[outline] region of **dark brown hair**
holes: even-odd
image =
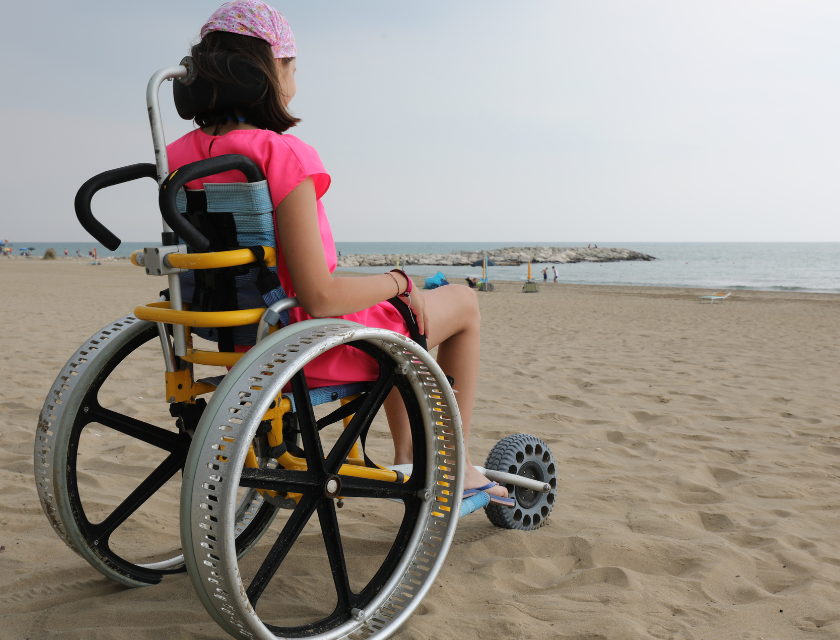
[[[229,81],[212,62],[216,54],[234,54],[245,58],[256,67],[267,80],[263,94],[250,104],[237,107],[235,110],[257,127],[281,133],[296,125],[301,120],[289,114],[282,100],[282,89],[277,73],[273,52],[268,42],[256,37],[225,32],[214,31],[209,33],[197,44],[190,49],[198,75],[214,83],[214,95],[209,109],[196,115],[194,121],[200,128],[224,124],[232,113],[231,109],[220,110],[212,107],[215,101],[216,91],[215,86],[217,82]],[[283,64],[288,64],[292,59],[283,59]]]

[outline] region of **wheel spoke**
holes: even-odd
[[[364,430],[368,428],[394,385],[394,372],[392,367],[380,367],[380,374],[370,391],[366,395],[361,408],[355,414],[334,445],[326,461],[325,467],[329,473],[337,473],[339,468],[345,461],[353,446]]]
[[[291,492],[300,493],[307,487],[321,486],[323,482],[317,481],[315,474],[308,471],[298,471],[279,469],[264,469],[245,467],[240,478],[240,486],[245,487],[284,492]]]
[[[405,509],[400,529],[385,560],[368,584],[357,596],[357,602],[365,603],[376,594],[382,585],[395,570],[407,548],[411,537],[411,532],[414,528],[420,513],[421,501],[414,496],[404,499]]]
[[[361,409],[366,397],[365,393],[348,402],[326,416],[318,419],[317,424],[319,431],[326,427],[354,414]]]
[[[179,452],[170,454],[102,523],[91,526],[90,535],[97,540],[95,544],[106,545],[113,531],[126,521],[129,517],[176,474],[179,469],[183,468],[185,460],[185,455]]]
[[[399,499],[415,495],[417,490],[417,483],[403,483],[369,479],[342,475],[340,477],[342,486],[340,492],[342,497],[387,498],[395,498]]]
[[[258,600],[282,563],[289,551],[316,509],[319,498],[313,495],[304,495],[298,505],[292,513],[271,549],[247,589],[246,594],[252,606],[256,606]]]
[[[318,506],[318,514],[323,537],[337,594],[336,612],[349,613],[353,600],[340,533],[333,500],[321,500]]]
[[[304,373],[302,369],[293,376],[291,382],[298,424],[309,470],[318,473],[324,473],[324,457],[322,445],[318,432],[317,425]]]
[[[185,455],[189,445],[189,439],[185,439],[179,435],[153,425],[119,413],[95,404],[91,403],[85,416],[89,422],[96,422],[153,446],[163,449],[172,453],[181,452]]]

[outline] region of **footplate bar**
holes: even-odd
[[[487,469],[476,465],[476,469],[490,480],[505,485],[509,484],[533,491],[544,493],[550,493],[551,489],[549,484],[521,476],[494,470]],[[386,467],[389,469],[400,472],[409,477],[413,468],[411,464],[404,465],[397,465]]]

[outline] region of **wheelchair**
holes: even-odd
[[[178,113],[186,119],[214,93],[186,58],[177,66],[156,71],[146,90],[156,162],[107,171],[86,182],[76,195],[76,214],[86,230],[112,251],[121,241],[92,215],[91,200],[98,190],[146,177],[157,180],[163,225],[162,243],[131,255],[132,262],[169,285],[158,299],[107,325],[82,344],[59,373],[43,405],[35,441],[35,476],[42,507],[52,527],[68,546],[104,575],[128,587],[155,585],[167,574],[186,571],[204,608],[233,638],[386,638],[419,606],[443,565],[460,516],[483,506],[494,526],[527,531],[546,525],[557,494],[555,459],[545,442],[524,433],[503,438],[491,451],[481,472],[507,487],[517,504],[513,509],[490,504],[486,493],[462,499],[465,451],[457,400],[448,378],[423,346],[397,333],[330,317],[289,324],[289,310],[299,304],[279,287],[272,206],[268,186],[255,163],[243,156],[219,156],[169,172],[158,95],[162,82],[172,80]],[[374,463],[376,429],[371,428],[388,393],[396,388],[406,407],[413,441],[413,464],[391,466]],[[335,348],[356,349],[374,360],[379,370],[374,381],[309,388],[303,366]],[[205,185],[204,191],[185,191],[186,183],[231,170],[242,172],[247,182]],[[251,98],[232,78],[216,87],[216,104],[236,105]],[[101,493],[109,478],[135,478],[136,486],[118,505]],[[131,402],[135,393],[158,394],[155,417],[141,420]],[[180,534],[165,548],[150,544],[163,519],[175,520]],[[162,372],[151,381],[133,363],[137,358]],[[147,458],[152,471],[139,473],[133,461]],[[218,342],[218,350],[200,348],[196,338]],[[164,515],[159,506],[178,503],[178,514]],[[100,446],[106,436],[121,439],[111,450]],[[230,344],[253,345],[246,353],[233,351]],[[198,377],[207,367],[216,367],[218,375]],[[235,70],[236,59],[221,66]]]

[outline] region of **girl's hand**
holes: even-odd
[[[426,295],[418,288],[414,288],[410,295],[410,300],[407,298],[403,298],[409,305],[415,315],[420,334],[428,337],[429,333],[429,320],[424,297]]]

